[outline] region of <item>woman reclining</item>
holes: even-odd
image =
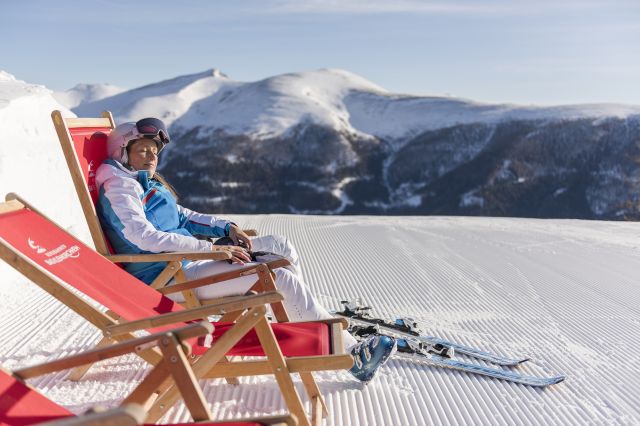
[[[274,270],[276,287],[284,296],[284,306],[293,321],[309,321],[333,318],[317,301],[304,283],[296,250],[286,238],[278,236],[264,236],[251,239],[234,223],[214,215],[197,213],[177,204],[175,193],[171,187],[156,171],[159,153],[171,139],[162,121],[155,118],[146,118],[135,122],[122,123],[108,135],[107,146],[109,158],[97,169],[96,182],[99,188],[98,215],[102,226],[114,250],[119,254],[157,253],[164,252],[222,250],[232,254],[232,263],[225,261],[202,260],[187,262],[182,266],[187,279],[193,280],[243,267],[251,262],[251,252],[269,252],[289,259],[291,266]],[[344,343],[354,356],[354,366],[350,371],[358,380],[369,381],[395,349],[395,340],[378,335],[359,343],[345,330]],[[245,294],[255,282],[255,276],[245,276],[195,289],[198,298],[206,299]],[[165,262],[125,264],[126,270],[149,285],[164,268]],[[216,245],[209,241],[195,237],[229,237],[235,245]],[[179,303],[184,300],[180,292],[168,296]],[[262,261],[273,259],[257,258]]]

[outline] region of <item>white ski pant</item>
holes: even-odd
[[[273,253],[284,257],[290,261],[291,265],[284,268],[279,268],[274,271],[276,288],[284,297],[283,303],[291,321],[312,321],[333,318],[324,307],[319,304],[310,292],[303,280],[297,253],[294,247],[287,238],[279,236],[262,236],[252,238],[252,250],[256,252],[261,251]],[[198,288],[195,291],[198,298],[210,299],[228,296],[245,294],[256,281],[256,275],[250,275]],[[256,264],[251,262],[245,265],[233,264],[223,261],[200,260],[191,262],[183,268],[188,281],[241,268]],[[348,332],[344,331],[345,348],[349,351],[357,342]],[[174,293],[167,296],[177,302],[184,302],[183,293]],[[275,257],[264,256],[257,259],[262,261],[275,260]]]

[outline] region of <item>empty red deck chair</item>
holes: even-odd
[[[237,426],[253,425],[293,425],[297,422],[290,416],[250,419],[238,422],[213,422],[206,402],[189,366],[181,345],[183,339],[211,332],[211,325],[204,322],[173,330],[169,333],[160,333],[132,340],[107,348],[101,348],[43,364],[24,368],[11,373],[0,368],[0,426],[25,426],[45,423],[50,426],[67,424],[116,425],[121,426],[142,424],[147,416],[141,405],[134,403],[129,403],[113,410],[88,414],[76,417],[71,412],[47,398],[25,383],[26,379],[57,371],[63,370],[82,363],[101,360],[133,352],[138,345],[147,345],[159,348],[163,355],[163,362],[152,370],[138,387],[145,387],[147,382],[158,380],[166,380],[170,375],[176,383],[180,383],[180,392],[193,418],[201,424]],[[168,363],[171,357],[176,358]]]
[[[312,415],[316,420],[326,414],[326,407],[312,375],[311,371],[349,369],[354,361],[344,350],[341,330],[347,325],[341,320],[269,324],[265,316],[265,304],[281,300],[282,296],[276,292],[267,292],[257,295],[228,298],[221,302],[195,308],[185,309],[127,273],[59,227],[17,196],[10,194],[7,202],[0,204],[0,257],[41,287],[101,330],[108,339],[121,341],[133,338],[132,332],[143,329],[154,333],[188,322],[229,311],[244,311],[234,323],[217,323],[210,349],[203,340],[192,343],[193,354],[202,355],[192,364],[196,377],[237,377],[251,375],[274,374],[290,411],[304,424],[310,424],[300,398],[293,384],[290,373],[299,372],[312,404]],[[156,390],[160,395],[150,409],[150,419],[157,420],[179,397],[174,387]],[[219,363],[224,355],[256,355],[267,359]],[[65,287],[65,283],[109,309],[105,314]],[[156,354],[147,351],[139,354],[153,365],[159,361]]]

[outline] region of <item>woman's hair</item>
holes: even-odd
[[[159,182],[173,195],[176,200],[177,202],[179,198],[179,197],[176,190],[175,189],[164,177],[157,172],[155,172],[153,178],[154,179]]]

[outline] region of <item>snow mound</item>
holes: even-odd
[[[15,76],[3,70],[0,70],[0,82],[5,81],[16,81]]]
[[[16,192],[65,227],[73,227],[75,232],[86,239],[88,233],[81,210],[51,118],[51,111],[60,109],[67,118],[76,116],[55,100],[51,91],[43,86],[30,84],[15,78],[6,72],[0,70],[0,197],[4,198],[7,192]]]

